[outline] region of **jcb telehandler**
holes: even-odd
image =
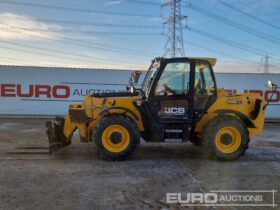
[[[106,93],[96,94],[86,96],[83,103],[70,105],[66,118],[58,118],[54,121],[46,123],[50,153],[58,150],[63,147],[71,144],[73,132],[78,129],[81,141],[86,142],[94,141],[99,155],[103,158],[109,160],[123,160],[130,156],[136,149],[141,137],[147,142],[183,142],[190,141],[196,145],[201,145],[203,150],[220,160],[232,160],[237,159],[246,152],[251,137],[260,134],[263,129],[266,105],[263,98],[256,94],[247,93],[239,94],[230,94],[222,89],[217,89],[215,78],[212,67],[216,62],[215,58],[156,58],[152,62],[140,89],[136,89],[135,84],[139,81],[140,72],[136,71],[132,73],[127,92]],[[277,87],[269,82],[271,91]]]

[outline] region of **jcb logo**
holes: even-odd
[[[185,108],[183,107],[165,107],[164,109],[164,113],[170,115],[184,115],[185,113]]]

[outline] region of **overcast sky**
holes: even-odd
[[[132,0],[16,0],[0,0],[0,64],[52,66],[91,67],[132,69],[146,69],[153,57],[162,56],[165,42],[165,38],[162,34],[163,30],[160,5],[164,1],[156,0],[151,1],[145,0],[138,0],[143,3],[138,3]],[[218,57],[217,71],[246,72],[263,71],[262,61],[267,52],[271,64],[270,70],[274,72],[280,72],[280,21],[280,0],[220,0],[233,7],[233,9],[221,4],[216,0],[192,0],[193,8],[186,8],[190,0],[184,0],[182,8],[182,15],[188,16],[187,24],[191,30],[184,29],[185,55],[191,57],[195,56]],[[234,47],[217,40],[221,38],[231,42]],[[167,7],[162,13],[165,18],[169,15]],[[234,27],[228,24],[228,20],[233,21]],[[225,19],[218,21],[216,15]]]

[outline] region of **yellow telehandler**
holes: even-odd
[[[212,67],[216,64],[216,58],[154,58],[140,89],[135,87],[142,72],[136,71],[132,73],[126,92],[104,93],[87,95],[82,104],[71,104],[65,118],[57,118],[53,121],[48,121],[46,124],[50,153],[57,151],[61,148],[71,144],[73,132],[78,129],[81,141],[95,143],[99,156],[107,160],[123,160],[132,155],[142,138],[147,142],[183,142],[190,141],[196,145],[200,145],[203,150],[216,159],[223,160],[232,160],[237,159],[245,153],[251,137],[262,132],[264,124],[266,103],[262,97],[257,94],[248,93],[236,94],[230,94],[222,89],[217,89],[215,78]],[[269,82],[269,87],[272,93],[276,91],[277,86]]]

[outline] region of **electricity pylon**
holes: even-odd
[[[166,37],[166,43],[164,47],[164,57],[169,57],[173,58],[181,56],[184,57],[185,55],[183,36],[183,20],[186,20],[187,16],[185,16],[181,15],[181,0],[167,0],[162,6],[162,8],[168,6],[170,11],[168,19],[164,22],[164,33]]]

